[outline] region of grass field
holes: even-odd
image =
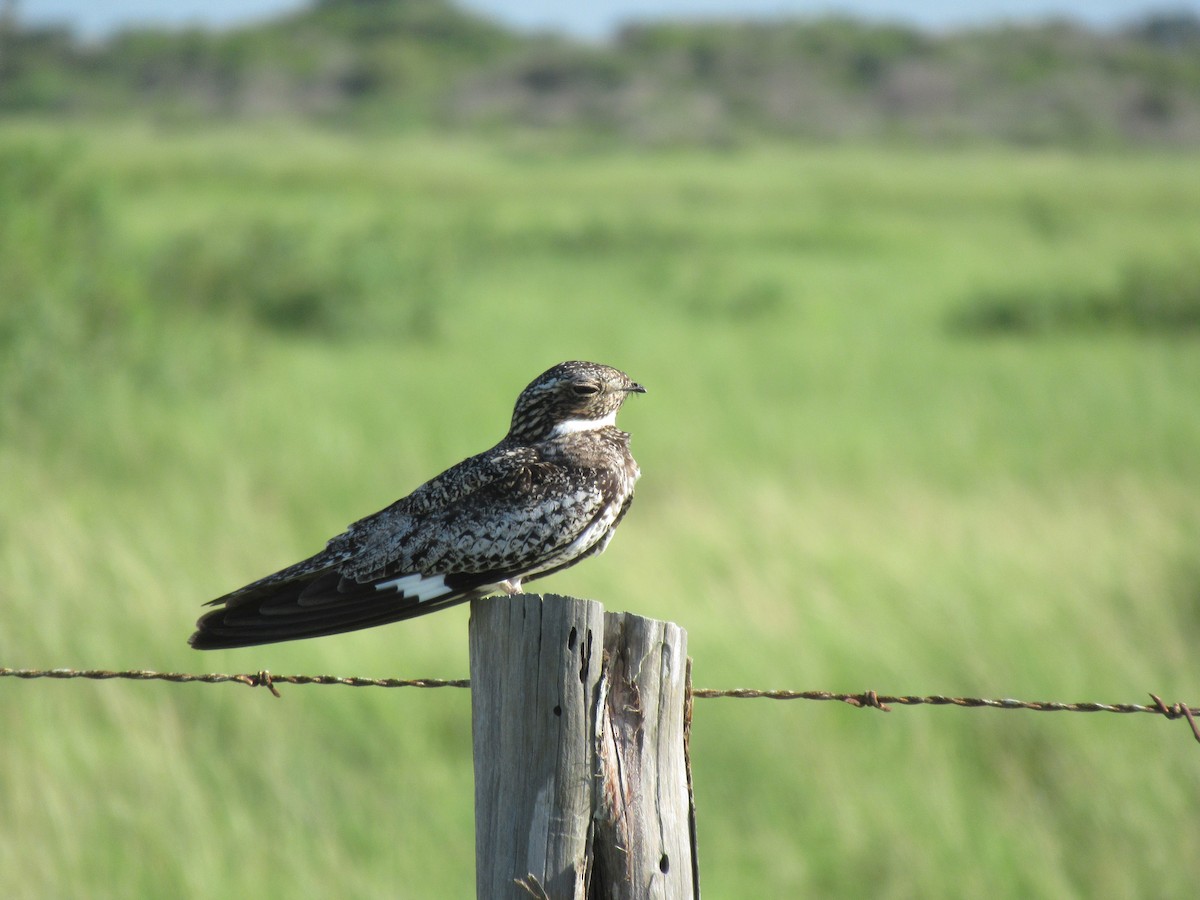
[[[1200,700],[1200,330],[1200,188],[1195,157],[771,147],[732,153],[594,154],[421,138],[351,139],[294,130],[167,133],[7,124],[0,133],[0,665],[461,677],[467,672],[465,607],[402,625],[311,642],[199,655],[184,644],[202,602],[318,549],[325,538],[503,435],[517,391],[553,362],[582,357],[620,366],[650,389],[621,413],[644,473],[635,507],[606,555],[536,586],[679,623],[688,630],[696,684],[1107,701]],[[241,687],[0,680],[0,891],[7,897],[464,897],[474,892],[468,692],[285,688],[283,701]],[[885,715],[826,704],[697,701],[693,740],[703,890],[708,897],[1191,897],[1200,872],[1200,753],[1183,724],[1151,718],[917,709]],[[1150,299],[1122,305],[1131,272],[1150,272]]]

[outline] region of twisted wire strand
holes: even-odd
[[[894,706],[930,705],[1044,712],[1111,713],[1121,714],[1146,713],[1164,716],[1168,719],[1186,718],[1195,737],[1200,743],[1200,709],[1181,703],[1167,704],[1158,695],[1150,694],[1153,704],[1041,701],[1031,701],[1008,698],[979,698],[938,695],[885,695],[871,690],[859,693],[842,693],[823,690],[797,691],[793,690],[725,689],[694,688],[689,694],[696,699],[718,698],[829,701],[839,701],[858,708],[871,708],[887,712]],[[428,678],[413,679],[346,677],[327,675],[276,675],[264,670],[254,673],[189,673],[134,670],[21,669],[0,667],[0,676],[22,679],[67,679],[160,681],[174,683],[238,683],[253,687],[265,687],[278,698],[277,685],[339,685],[353,687],[414,688],[470,688],[470,679],[451,680]]]
[[[101,680],[122,679],[144,681],[161,681],[175,683],[238,683],[253,687],[267,687],[275,696],[280,696],[274,685],[281,684],[306,685],[339,685],[355,687],[469,688],[469,680],[372,678],[298,674],[290,675],[275,675],[265,670],[254,673],[227,674],[223,673],[189,673],[136,670],[117,671],[96,669],[80,670],[66,668],[44,669],[17,669],[0,667],[0,677],[13,677],[26,680],[47,678],[60,680],[73,679]]]

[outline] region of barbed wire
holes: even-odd
[[[44,669],[16,669],[0,667],[0,677],[13,677],[26,680],[47,678],[60,680],[71,679],[103,680],[120,679],[143,681],[160,681],[176,683],[238,683],[253,687],[265,687],[277,697],[281,696],[274,685],[281,684],[304,685],[339,685],[357,687],[470,688],[469,680],[371,678],[324,675],[274,675],[265,670],[243,674],[162,672],[147,670],[131,670],[117,671],[93,669],[79,670],[66,668]]]
[[[695,700],[712,698],[836,701],[858,708],[868,708],[890,713],[891,707],[925,705],[1043,712],[1110,713],[1122,714],[1145,713],[1163,716],[1168,719],[1186,718],[1196,740],[1200,743],[1200,709],[1181,703],[1168,704],[1155,694],[1149,694],[1154,704],[1040,701],[959,697],[940,695],[885,695],[872,690],[859,693],[844,693],[821,690],[810,691],[694,688],[689,693]],[[348,677],[328,675],[275,675],[266,670],[240,674],[162,672],[146,670],[19,669],[0,667],[0,676],[22,679],[65,679],[160,681],[174,683],[237,683],[252,687],[266,687],[275,697],[281,697],[276,685],[339,685],[353,687],[412,688],[470,688],[470,679],[451,680],[428,678],[412,679]]]

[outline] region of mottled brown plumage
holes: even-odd
[[[202,617],[189,643],[198,650],[245,646],[337,633],[410,618],[500,590],[515,594],[525,581],[551,574],[603,550],[630,504],[639,470],[629,451],[629,435],[615,428],[615,415],[629,394],[645,390],[617,369],[589,362],[564,362],[541,374],[518,396],[508,434],[494,448],[455,465],[382,511],[356,522],[314,556],[210,602],[218,608]]]

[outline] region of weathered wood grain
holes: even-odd
[[[579,900],[698,897],[684,736],[687,668],[686,632],[678,626],[623,613],[606,615],[599,603],[567,597],[525,595],[473,601],[470,634],[476,810],[477,897],[488,900],[536,897]]]
[[[482,898],[524,898],[538,896],[537,885],[546,897],[585,900],[589,864],[593,797],[595,705],[603,647],[603,609],[599,603],[567,598],[522,595],[472,602],[470,640],[476,811],[477,897]]]
[[[684,741],[687,663],[686,632],[676,624],[652,620],[627,613],[607,613],[604,620],[606,661],[601,679],[604,713],[598,725],[598,767],[594,875],[599,896],[616,900],[676,900],[698,896],[693,879],[693,846]]]

